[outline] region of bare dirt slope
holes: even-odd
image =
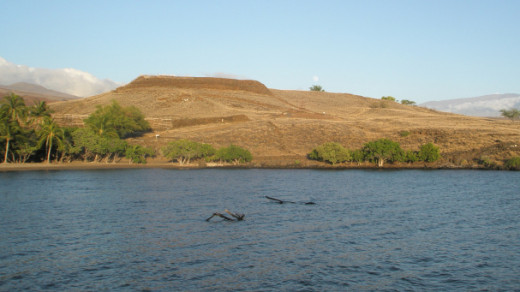
[[[63,124],[81,125],[82,119],[95,110],[97,105],[106,105],[115,100],[124,106],[134,105],[143,111],[155,131],[133,141],[159,149],[169,141],[184,138],[212,144],[217,147],[235,144],[248,148],[259,161],[273,161],[286,159],[301,160],[316,146],[325,142],[336,141],[351,149],[360,148],[366,142],[380,138],[388,138],[399,142],[404,149],[418,149],[421,144],[432,142],[440,146],[444,159],[441,163],[458,165],[471,164],[482,158],[499,161],[520,154],[520,124],[506,120],[481,118],[458,115],[348,94],[304,91],[292,91],[268,89],[258,81],[209,78],[158,76],[141,76],[132,82],[111,92],[84,99],[54,103],[50,106],[55,110],[55,118]]]

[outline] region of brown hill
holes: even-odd
[[[133,141],[159,149],[169,141],[184,138],[212,144],[216,147],[226,146],[232,143],[246,147],[254,154],[256,163],[269,165],[299,162],[304,165],[310,163],[304,158],[313,148],[325,142],[336,141],[351,149],[360,148],[366,142],[380,138],[388,138],[399,142],[404,149],[418,149],[421,144],[432,142],[440,146],[444,159],[441,164],[469,166],[483,159],[500,161],[520,153],[520,125],[506,120],[481,118],[458,115],[348,94],[304,91],[270,90],[258,81],[209,78],[147,76],[138,78],[129,84],[111,92],[85,99],[54,103],[51,107],[56,111],[55,118],[63,124],[80,125],[85,117],[94,111],[97,105],[105,105],[114,100],[125,106],[134,105],[143,111],[155,131]]]

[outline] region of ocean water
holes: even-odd
[[[0,291],[99,291],[297,291],[394,290],[437,291],[456,290],[520,290],[520,172],[455,170],[309,170],[213,169],[198,170],[131,169],[125,170],[0,172]],[[223,213],[225,209],[245,215],[245,221],[229,222],[219,218],[204,220],[216,212]],[[268,200],[265,196],[296,202],[281,204]],[[303,204],[311,200],[315,205]]]

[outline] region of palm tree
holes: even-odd
[[[47,152],[47,163],[50,163],[50,160],[53,144],[54,143],[59,146],[63,143],[64,136],[64,132],[62,128],[52,119],[47,117],[48,118],[44,118],[43,122],[41,125],[40,130],[38,134],[40,138],[39,145],[41,146],[44,141],[46,146]]]
[[[36,104],[30,108],[30,114],[31,116],[36,118],[43,117],[50,117],[52,112],[45,101],[40,101],[40,102]]]
[[[10,148],[11,141],[15,139],[15,137],[19,134],[20,130],[20,128],[17,122],[13,121],[10,120],[6,118],[2,118],[1,120],[0,118],[0,138],[4,140],[5,140],[6,144],[4,162],[2,163],[8,163],[8,156]]]
[[[14,121],[17,121],[25,119],[27,112],[27,108],[23,99],[19,96],[13,93],[9,95],[4,97],[3,103],[2,103],[1,107],[8,112],[7,113],[7,114],[10,119]]]
[[[101,137],[107,137],[114,138],[119,137],[113,125],[113,119],[110,118],[108,114],[100,114],[96,115],[92,113],[88,118],[84,120],[86,126],[87,126],[95,133]]]
[[[28,112],[30,119],[27,124],[31,124],[34,125],[40,123],[41,123],[44,118],[50,118],[51,116],[52,110],[50,110],[46,102],[45,101],[41,101],[28,108]]]

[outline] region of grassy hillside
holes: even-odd
[[[419,107],[407,106],[393,102],[340,93],[276,90],[267,88],[258,81],[209,78],[154,76],[142,76],[127,85],[105,94],[83,99],[55,103],[51,104],[55,118],[63,124],[80,125],[83,118],[94,111],[97,105],[107,105],[114,99],[124,106],[133,105],[139,108],[151,123],[155,131],[133,140],[158,149],[171,140],[184,138],[212,144],[216,147],[226,146],[232,143],[248,148],[253,154],[257,163],[273,164],[305,160],[305,155],[318,145],[332,141],[339,142],[349,149],[360,148],[366,142],[380,138],[388,138],[400,143],[403,149],[418,149],[420,145],[430,142],[440,146],[444,159],[438,163],[445,165],[474,165],[479,159],[500,160],[520,154],[520,124],[506,120],[471,117],[440,112]]]

